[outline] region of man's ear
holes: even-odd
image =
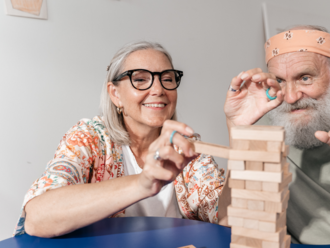
[[[115,86],[112,82],[108,82],[107,86],[107,90],[110,97],[113,103],[118,107],[122,107],[122,104],[120,100],[120,95],[118,91],[118,86]]]

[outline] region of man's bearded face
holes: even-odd
[[[328,58],[314,53],[306,52],[296,52],[281,55],[269,61],[269,72],[273,73],[278,78],[284,94],[284,102],[278,107],[268,113],[272,125],[284,126],[286,133],[286,143],[297,147],[301,149],[310,149],[322,145],[322,142],[315,138],[315,131],[330,131],[330,67]],[[312,85],[303,85],[299,83],[306,79],[313,81]]]

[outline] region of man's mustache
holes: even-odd
[[[307,98],[303,98],[299,100],[292,104],[290,104],[284,101],[283,102],[277,109],[277,111],[281,112],[288,113],[295,110],[301,109],[305,109],[307,108],[316,110],[318,106],[318,101],[315,99],[309,97]]]

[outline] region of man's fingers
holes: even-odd
[[[263,86],[264,90],[268,90],[269,89],[268,93],[271,97],[275,97],[280,90],[281,92],[281,87],[277,81],[273,79],[269,78],[261,84],[263,84]]]
[[[228,92],[228,94],[237,94],[237,93],[240,89],[240,87],[243,81],[241,78],[241,75],[245,72],[241,72],[238,76],[233,78],[230,85],[231,88]]]
[[[272,100],[269,101],[266,106],[267,106],[267,112],[268,112],[280,105],[283,101],[284,97],[283,96],[282,91],[278,91],[276,94],[276,99]]]
[[[329,133],[322,131],[318,131],[315,133],[315,137],[320,140],[320,141],[329,145],[330,145],[330,136],[329,138],[330,132]]]
[[[259,68],[255,68],[250,70],[249,70],[241,74],[240,78],[242,81],[246,81],[249,80],[256,74],[262,73],[262,70]]]
[[[260,82],[267,81],[269,79],[274,79],[274,80],[276,79],[275,75],[274,75],[270,73],[265,73],[264,72],[255,74],[251,77],[251,81],[256,82]]]

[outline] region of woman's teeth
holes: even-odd
[[[144,106],[149,107],[161,107],[159,108],[164,107],[165,107],[165,104],[143,104]]]

